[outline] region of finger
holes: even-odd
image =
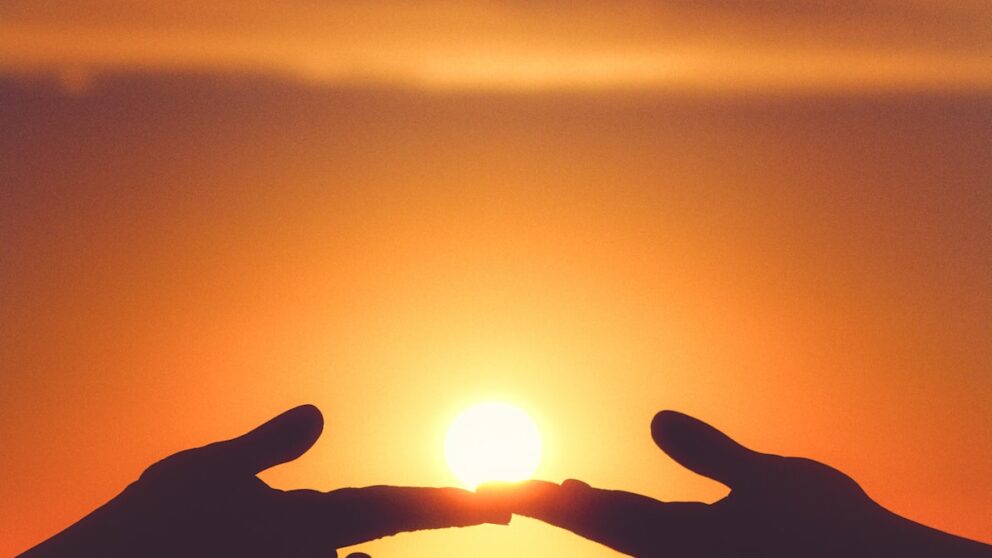
[[[361,488],[345,488],[326,493],[304,490],[285,492],[289,515],[301,531],[299,535],[323,540],[328,547],[337,548],[356,544],[403,532],[487,524],[509,524],[510,512],[489,505],[474,493],[456,488],[437,488],[372,486]]]
[[[718,481],[732,488],[751,477],[761,462],[763,455],[742,446],[715,428],[697,419],[681,413],[666,410],[658,413],[654,418],[651,425],[652,437],[658,446],[681,465],[699,474]]]
[[[307,451],[318,439],[323,427],[323,419],[319,410],[313,405],[302,405],[281,414],[243,435],[233,439],[208,445],[198,450],[204,460],[209,461],[211,466],[226,473],[240,472],[254,475],[264,470],[279,464],[294,460]]]
[[[479,487],[480,495],[515,513],[543,521],[628,554],[641,555],[656,552],[660,543],[671,549],[689,548],[691,541],[698,541],[704,532],[707,519],[708,506],[701,503],[665,503],[634,493],[594,488],[580,481],[568,480],[561,485],[537,480],[518,484],[490,484]]]

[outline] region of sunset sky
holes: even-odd
[[[443,461],[443,437],[454,416],[476,401],[509,401],[531,414],[545,438],[539,477],[557,481],[570,477],[674,500],[718,500],[726,490],[679,467],[652,444],[647,424],[664,407],[694,414],[758,450],[816,458],[851,474],[879,502],[905,517],[992,543],[989,503],[992,499],[992,3],[980,0],[555,2],[192,2],[0,2],[0,525],[0,556],[17,553],[51,535],[115,495],[153,461],[178,450],[233,436],[298,403],[315,403],[327,417],[324,437],[304,458],[262,476],[280,488],[377,484],[448,485],[458,483]],[[533,521],[517,518],[511,526],[403,535],[359,547],[375,556],[614,556],[613,552]]]

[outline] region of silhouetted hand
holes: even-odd
[[[634,493],[593,488],[581,481],[567,480],[562,485],[536,480],[518,485],[485,485],[479,494],[521,515],[540,519],[627,554],[638,556],[666,556],[675,558],[744,557],[965,557],[992,556],[992,546],[950,535],[904,519],[878,505],[848,476],[817,461],[759,453],[745,448],[711,426],[678,412],[664,411],[655,416],[650,429],[657,445],[684,467],[731,487],[730,495],[713,504],[686,502],[665,503]]]
[[[275,465],[296,459],[310,448],[322,432],[323,421],[320,413],[314,406],[302,406],[286,412],[241,437],[177,453],[149,467],[136,482],[114,499],[60,534],[21,555],[25,558],[93,556],[106,557],[334,557],[336,549],[404,531],[509,522],[509,513],[485,508],[471,492],[452,488],[414,488],[383,486],[347,488],[325,493],[309,490],[280,491],[269,487],[255,475]]]

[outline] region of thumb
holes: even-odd
[[[319,439],[323,426],[323,418],[319,410],[314,405],[303,405],[284,412],[245,434],[233,439],[208,445],[200,449],[215,468],[229,472],[245,473],[253,475],[276,465],[294,460],[307,451]]]
[[[652,437],[658,446],[681,465],[699,474],[715,480],[732,488],[753,475],[763,455],[742,446],[715,428],[695,418],[674,411],[666,410],[658,413],[651,422]]]

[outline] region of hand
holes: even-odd
[[[659,447],[686,468],[731,487],[730,495],[711,505],[693,502],[666,503],[628,492],[598,489],[572,479],[560,485],[537,480],[517,485],[484,485],[479,494],[518,514],[533,517],[633,556],[708,557],[917,557],[992,557],[992,546],[956,537],[906,520],[874,503],[851,478],[832,468],[812,460],[759,453],[743,447],[714,428],[694,418],[671,411],[658,413],[651,424],[652,436]]]
[[[149,467],[136,482],[114,499],[60,534],[21,555],[25,558],[82,556],[121,557],[287,557],[336,556],[336,549],[404,531],[509,522],[510,514],[485,508],[470,491],[448,488],[413,488],[382,486],[341,489],[326,493],[309,490],[282,491],[269,487],[255,475],[278,464],[294,460],[308,450],[320,435],[323,423],[320,412],[313,406],[301,406],[286,412],[241,437],[177,453]]]

